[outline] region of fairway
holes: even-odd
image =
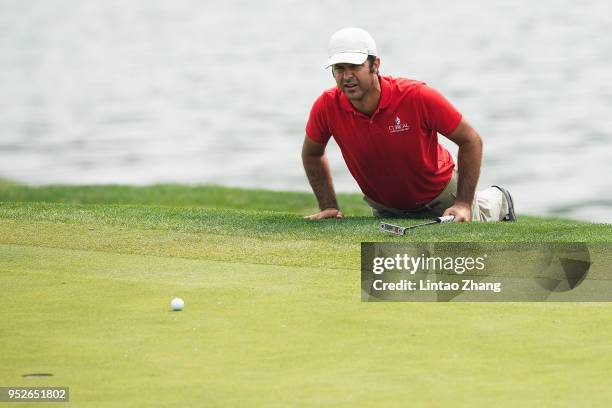
[[[283,201],[275,192],[233,192],[244,203],[241,210],[212,201],[159,206],[151,202],[122,204],[121,194],[109,202],[86,193],[88,204],[66,203],[61,194],[79,196],[85,189],[66,188],[63,193],[45,191],[45,200],[36,199],[41,190],[5,186],[0,196],[0,275],[2,322],[0,326],[0,385],[70,386],[71,405],[82,407],[130,406],[285,407],[318,407],[493,406],[508,407],[575,406],[606,407],[612,405],[612,392],[608,385],[612,370],[612,305],[601,303],[360,303],[359,243],[363,241],[393,241],[399,238],[381,235],[356,197],[346,220],[315,223],[302,221],[303,208],[310,208],[306,196],[285,194],[286,210],[251,208],[247,202]],[[525,217],[519,223],[443,225],[421,229],[401,239],[415,240],[531,242],[556,241],[612,242],[611,226]],[[171,312],[169,302],[177,295],[187,302],[182,312]],[[50,378],[22,378],[23,374],[35,372],[53,373]],[[139,195],[129,190],[123,198],[126,202]]]

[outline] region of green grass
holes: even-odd
[[[17,184],[0,180],[0,201],[20,201],[53,202],[91,204],[130,204],[181,207],[187,206],[210,207],[215,208],[294,212],[311,211],[316,208],[316,201],[312,194],[301,192],[272,192],[265,190],[231,188],[216,186],[195,186],[167,184],[148,186],[106,185],[77,186],[57,185],[38,187]],[[338,197],[343,206],[343,210],[355,215],[371,215],[370,211],[359,195],[339,193]]]
[[[82,407],[134,406],[287,407],[499,406],[504,407],[579,406],[608,407],[612,402],[608,379],[612,374],[611,305],[604,303],[360,303],[359,243],[363,241],[390,241],[399,239],[381,235],[358,194],[339,197],[348,218],[315,223],[300,218],[316,209],[310,194],[195,186],[54,186],[37,188],[0,182],[0,308],[3,312],[0,332],[0,385],[70,385],[72,405]],[[556,241],[612,242],[611,225],[522,216],[519,223],[451,224],[416,230],[402,240],[527,242]],[[176,295],[186,300],[184,312],[169,312],[169,301]],[[53,378],[24,380],[22,373],[51,371]]]

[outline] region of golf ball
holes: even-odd
[[[183,309],[184,305],[184,301],[180,298],[173,298],[171,302],[171,306],[172,310],[177,311],[179,311]]]

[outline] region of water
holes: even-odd
[[[612,192],[608,178],[612,171],[612,114],[612,13],[606,0],[575,2],[560,0],[497,2],[478,0],[457,3],[434,0],[408,3],[397,0],[378,5],[371,1],[304,2],[279,0],[206,2],[193,0],[145,1],[0,0],[0,176],[34,184],[61,183],[123,183],[144,184],[160,182],[201,183],[293,190],[309,190],[299,158],[305,123],[311,104],[324,88],[334,86],[330,72],[323,69],[328,36],[342,26],[355,25],[368,29],[377,41],[384,74],[422,79],[445,94],[485,138],[485,158],[480,185],[501,184],[512,190],[519,213],[554,215],[601,222],[612,222]],[[329,149],[337,191],[358,191],[334,144]]]

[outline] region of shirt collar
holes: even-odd
[[[391,77],[379,76],[379,80],[381,88],[381,96],[379,101],[379,105],[377,110],[385,109],[389,104],[391,97]],[[344,93],[339,89],[337,90],[340,94],[340,102],[342,106],[346,111],[350,112],[359,113],[350,102]]]

